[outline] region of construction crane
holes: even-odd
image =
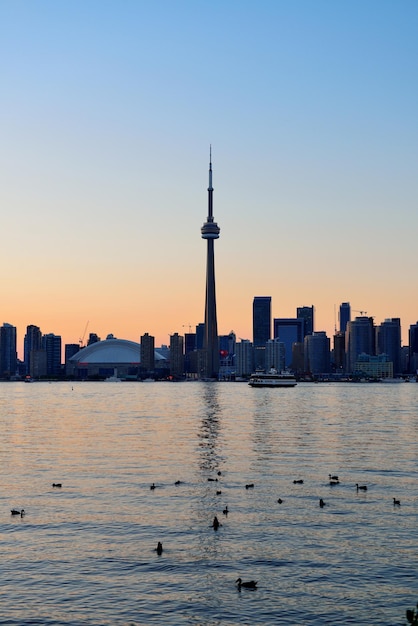
[[[360,316],[364,316],[367,315],[367,311],[357,310],[355,310],[353,309],[354,312],[358,312],[362,315]]]
[[[79,340],[80,348],[84,347],[83,346],[84,342],[84,340],[89,323],[89,321],[86,322],[88,323],[86,323],[82,337],[81,336]]]
[[[187,327],[189,329],[189,333],[191,333],[191,329],[192,327],[190,323],[188,324],[183,324],[182,326],[183,328]]]

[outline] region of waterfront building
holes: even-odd
[[[29,366],[30,376],[34,379],[38,380],[47,377],[47,354],[46,350],[42,348],[38,350],[31,350],[30,355],[30,361]]]
[[[310,306],[297,307],[297,313],[296,317],[300,319],[301,317],[304,321],[304,336],[311,335],[314,331],[314,305]]]
[[[274,338],[277,338],[285,344],[285,365],[287,369],[292,366],[292,347],[294,343],[303,343],[304,333],[304,318],[275,318],[273,321],[273,326]]]
[[[413,374],[418,374],[418,320],[416,324],[410,325],[409,332],[409,372]]]
[[[219,238],[220,229],[214,220],[213,215],[213,197],[212,172],[211,151],[210,151],[209,174],[208,201],[208,214],[207,219],[201,229],[201,237],[207,241],[206,285],[205,306],[205,326],[204,343],[203,347],[206,353],[206,363],[204,367],[204,378],[217,378],[219,370],[219,354],[216,303],[215,276],[214,249],[214,243],[215,239]]]
[[[377,355],[359,354],[354,364],[354,369],[353,371],[357,376],[361,376],[365,378],[376,379],[380,379],[393,378],[393,363],[389,359],[388,355],[383,354]]]
[[[383,354],[387,354],[390,360],[393,364],[393,371],[394,375],[401,375],[403,370],[401,360],[401,327],[400,318],[389,318],[391,319],[386,319],[377,327],[376,334],[376,351],[378,355]]]
[[[140,341],[141,364],[141,368],[150,373],[154,371],[155,361],[154,363],[155,353],[155,338],[147,333],[141,336]]]
[[[16,376],[17,368],[17,351],[16,346],[17,342],[16,333],[16,327],[8,323],[4,323],[2,327],[0,327],[0,378],[9,379]]]
[[[356,317],[354,321],[347,322],[346,333],[346,341],[345,345],[346,349],[346,370],[349,374],[355,371],[355,364],[360,354],[366,354],[371,356],[375,356],[375,329],[372,317],[360,316],[362,317]]]
[[[310,335],[306,335],[304,339],[304,367],[305,371],[315,375],[315,374],[328,373],[330,372],[330,341],[325,332],[323,330],[318,332],[314,332]]]
[[[50,333],[42,336],[42,349],[46,352],[47,366],[47,371],[46,373],[48,377],[56,377],[61,375],[61,357],[62,345],[61,336]]]
[[[137,379],[141,362],[141,347],[139,343],[127,340],[117,339],[110,333],[105,340],[95,342],[89,346],[82,348],[66,362],[66,375],[78,379],[104,379],[115,375],[124,380]],[[154,353],[155,371],[160,376],[168,374],[167,367],[167,359],[157,348]],[[168,354],[168,347],[162,346],[161,350]]]
[[[258,296],[253,298],[253,347],[265,347],[265,345],[271,338],[271,296]]]
[[[339,313],[340,331],[340,332],[344,332],[346,331],[347,323],[352,320],[351,319],[351,307],[349,302],[345,302],[340,305]]]
[[[184,371],[184,345],[183,336],[180,336],[177,332],[170,336],[170,375],[174,377],[183,377]]]
[[[37,351],[42,349],[42,335],[41,331],[39,327],[35,325],[28,325],[26,329],[26,333],[24,339],[24,353],[25,375],[33,376],[30,367],[30,355],[33,350],[37,350]]]
[[[276,338],[268,340],[265,345],[265,364],[264,369],[268,372],[271,368],[275,368],[279,373],[285,369],[285,346],[283,342]]]
[[[249,376],[253,373],[254,369],[253,356],[253,344],[248,340],[242,340],[236,343],[235,372],[238,377],[244,377]]]
[[[333,340],[334,345],[333,352],[333,364],[335,371],[341,373],[345,371],[346,366],[345,343],[345,332],[338,332],[334,335]]]
[[[205,325],[204,323],[200,323],[196,325],[196,349],[198,350],[202,350],[204,345],[205,333]]]

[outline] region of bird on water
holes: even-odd
[[[242,588],[248,588],[255,589],[257,586],[257,581],[252,580],[250,581],[243,582],[241,578],[238,578],[236,581],[237,586],[239,591]]]
[[[157,548],[155,549],[158,555],[161,555],[163,551],[162,543],[159,541],[157,545]]]
[[[254,483],[250,483],[252,484],[247,484],[246,483],[245,488],[248,489],[254,488]]]
[[[62,483],[52,483],[52,487],[55,488],[60,488],[62,487]]]
[[[280,505],[283,501],[280,497],[277,501]]]
[[[323,499],[321,498],[319,501],[319,505],[322,509],[325,505],[325,503]]]
[[[293,480],[293,483],[296,484],[303,484],[304,480],[303,482],[303,479],[296,479],[298,480]]]
[[[332,480],[339,481],[339,479],[338,475],[333,475],[329,474],[329,479]]]
[[[213,527],[215,531],[219,528],[220,524],[218,519],[217,516],[215,516],[213,521],[212,526]]]
[[[393,505],[396,506],[400,506],[400,500],[393,498]]]
[[[12,509],[11,511],[11,515],[13,516],[20,515],[22,518],[25,514],[25,513],[24,509],[18,510],[16,509]]]
[[[223,514],[227,516],[229,512],[227,504],[224,510],[223,509]]]
[[[362,491],[367,491],[367,487],[366,485],[362,485],[356,484],[357,491],[361,490]]]

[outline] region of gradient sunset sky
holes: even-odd
[[[39,325],[43,333],[61,334],[64,343],[77,343],[85,331],[138,341],[145,331],[156,337],[156,345],[169,342],[169,334],[192,330],[204,317],[206,245],[199,232],[206,219],[209,151],[212,143],[214,216],[222,231],[215,250],[219,334],[235,331],[237,338],[252,339],[252,297],[271,294],[273,317],[295,317],[297,306],[315,305],[315,328],[332,335],[340,302],[350,301],[354,316],[365,310],[379,324],[387,317],[400,317],[405,345],[409,326],[418,320],[417,262],[418,258],[418,6],[417,0],[265,0],[258,1],[0,0],[0,83],[1,323],[17,325],[19,357],[23,358],[23,338],[28,324]]]

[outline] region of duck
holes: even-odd
[[[219,529],[220,524],[218,519],[217,516],[215,516],[213,521],[212,526],[215,531]]]
[[[216,493],[216,495],[221,495],[222,493],[222,491],[221,490],[217,490]]]
[[[400,500],[393,498],[393,505],[396,506],[400,506]]]
[[[333,475],[329,474],[329,478],[330,480],[334,480],[339,481],[339,477],[337,475]]]
[[[279,504],[283,503],[283,501],[280,497],[277,501]]]
[[[246,484],[245,487],[247,489],[254,488],[254,484],[252,483],[250,484]]]
[[[303,484],[304,480],[303,482],[303,479],[296,479],[298,480],[293,480],[293,483],[296,484]]]
[[[223,511],[223,514],[227,516],[229,512],[228,507],[227,505]]]
[[[321,498],[319,501],[319,505],[322,509],[324,507],[326,503],[325,503],[323,499]]]
[[[208,482],[218,482],[218,479],[216,478],[208,478],[208,480],[207,478]]]
[[[25,510],[23,509],[19,510],[15,509],[11,509],[11,515],[13,516],[20,515],[22,518],[25,514]]]
[[[366,485],[362,485],[356,484],[357,491],[361,490],[363,491],[367,491],[367,487]]]
[[[52,483],[52,487],[55,488],[60,488],[62,487],[62,483]]]
[[[180,480],[178,480],[173,484],[178,485],[182,484],[182,481]]]
[[[156,486],[155,487],[155,483],[152,483],[151,487],[150,485],[150,490],[155,490]]]
[[[242,582],[242,579],[239,577],[236,581],[237,586],[240,591],[241,587],[255,589],[257,586],[257,581],[252,580],[250,581]]]
[[[157,545],[157,548],[155,550],[159,556],[160,555],[161,555],[163,551],[162,543],[159,541]]]

